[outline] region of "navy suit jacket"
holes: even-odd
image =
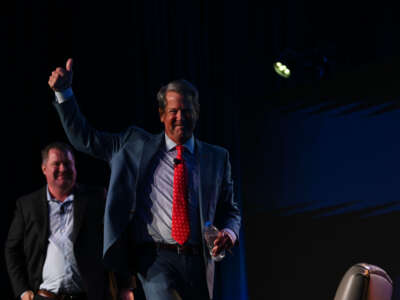
[[[111,169],[111,174],[107,197],[105,218],[103,258],[107,266],[116,271],[123,271],[128,265],[130,248],[124,246],[123,237],[130,221],[135,215],[137,189],[144,183],[150,162],[161,146],[164,138],[164,133],[153,135],[140,128],[133,126],[118,134],[97,131],[87,121],[81,113],[74,97],[65,102],[55,104],[65,131],[71,143],[76,149],[108,162]],[[199,166],[200,175],[198,184],[200,188],[198,197],[202,230],[206,221],[210,221],[220,228],[230,228],[239,238],[239,232],[241,219],[238,205],[235,200],[228,151],[220,147],[202,142],[195,139],[195,153]],[[203,239],[203,252],[206,268],[207,283],[211,296],[213,291],[214,263],[206,250]]]

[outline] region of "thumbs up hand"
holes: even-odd
[[[73,61],[72,58],[69,58],[66,63],[66,65],[65,69],[60,67],[56,68],[52,73],[49,78],[48,84],[53,91],[62,91],[68,89],[72,84],[73,71],[72,70]]]

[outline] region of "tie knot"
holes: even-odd
[[[181,160],[182,156],[184,150],[184,146],[182,145],[178,145],[176,146],[177,152],[177,158],[180,158]]]

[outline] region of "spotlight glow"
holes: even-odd
[[[277,62],[273,64],[274,69],[276,73],[280,76],[285,78],[289,78],[291,74],[290,69],[285,65],[280,62]]]

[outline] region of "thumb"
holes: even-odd
[[[73,61],[73,59],[71,58],[69,58],[66,63],[66,70],[70,72],[72,71]]]

